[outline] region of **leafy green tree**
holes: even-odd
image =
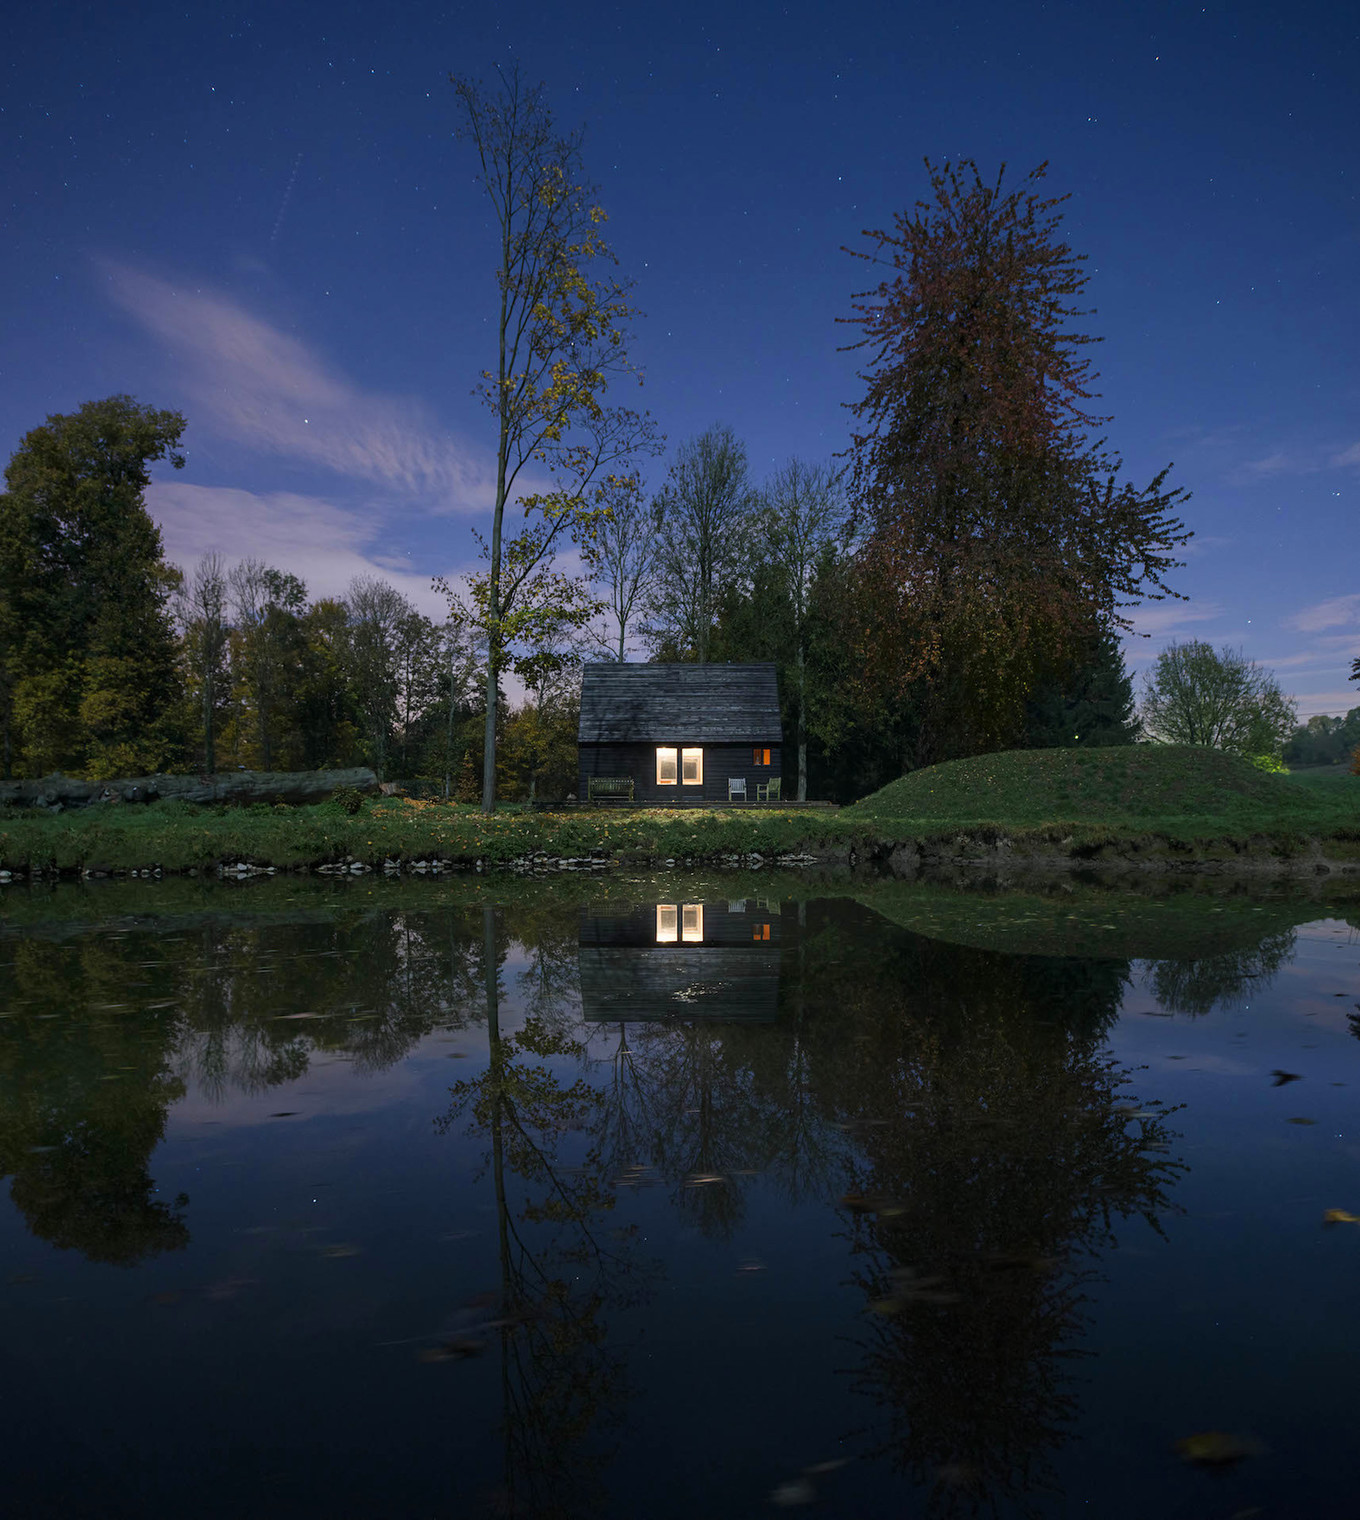
[[[1121,645],[1113,630],[1107,626],[1090,635],[1068,671],[1039,682],[1027,703],[1024,746],[1032,748],[1109,746],[1133,743],[1140,734],[1132,681],[1125,667]]]
[[[1186,493],[1165,488],[1166,470],[1142,490],[1116,480],[1122,463],[1090,435],[1103,420],[1085,410],[1094,380],[1082,350],[1096,339],[1073,331],[1083,258],[1060,239],[1059,199],[1041,199],[1042,164],[1013,190],[984,180],[972,159],[928,167],[932,195],[885,229],[867,232],[870,248],[856,254],[885,273],[877,285],[856,295],[851,318],[867,358],[851,450],[851,494],[866,534],[856,576],[858,680],[900,702],[909,691],[921,708],[915,764],[1009,745],[1023,732],[1025,704],[1041,674],[1067,662],[1096,617],[1124,627],[1120,606],[1169,594],[1164,580],[1188,534],[1173,512]]]
[[[569,542],[588,543],[601,514],[609,475],[653,439],[650,422],[625,408],[606,408],[603,397],[611,380],[637,374],[627,358],[628,285],[605,271],[615,262],[601,230],[606,217],[583,173],[580,132],[563,137],[557,129],[542,86],[526,87],[513,69],[492,93],[471,79],[451,77],[462,111],[462,134],[476,149],[498,235],[496,365],[484,371],[481,395],[497,419],[496,482],[489,538],[481,541],[486,567],[470,577],[466,598],[438,580],[457,616],[479,630],[487,640],[482,811],[494,811],[500,678],[520,658],[585,625],[600,609],[584,578],[553,569],[557,550]],[[530,464],[547,473],[549,487],[515,497],[521,472]],[[512,504],[522,516],[519,532],[508,532],[505,517]]]
[[[349,613],[344,601],[325,597],[313,603],[299,618],[300,650],[290,706],[296,740],[287,753],[307,770],[356,765],[362,762],[361,722],[353,686],[348,675]]]
[[[1316,715],[1295,729],[1284,748],[1282,758],[1289,766],[1319,766],[1340,764],[1347,760],[1360,742],[1360,707],[1350,709],[1344,718]]]
[[[771,568],[787,600],[792,644],[791,669],[787,680],[796,710],[797,800],[807,799],[807,750],[810,708],[822,697],[809,664],[809,646],[813,634],[815,581],[835,557],[844,530],[846,514],[839,474],[826,466],[792,458],[779,470],[765,488],[759,533],[760,557]]]
[[[177,469],[185,462],[178,446],[185,424],[182,415],[141,405],[127,395],[87,403],[71,414],[54,414],[26,435],[6,469],[6,491],[0,498],[0,723],[5,773],[39,774],[60,767],[99,777],[153,771],[171,760],[183,743],[175,724],[179,691],[176,645],[168,605],[177,577],[164,560],[160,533],[144,505],[150,464],[165,458]]]
[[[1267,670],[1226,645],[1218,652],[1204,641],[1175,642],[1162,651],[1146,679],[1141,710],[1142,725],[1151,738],[1159,742],[1207,746],[1248,757],[1277,756],[1297,722],[1297,707]]]
[[[307,605],[305,584],[298,578],[250,557],[233,568],[229,578],[233,604],[232,666],[236,682],[238,745],[252,763],[267,771],[287,763],[286,744],[297,716],[295,704],[305,642],[301,621]]]

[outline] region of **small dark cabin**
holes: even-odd
[[[583,802],[591,796],[591,779],[633,782],[633,800],[658,805],[725,802],[740,790],[731,783],[744,781],[746,801],[756,802],[771,781],[780,779],[782,735],[775,664],[649,664],[612,662],[586,664],[583,674],[578,742],[579,796]]]

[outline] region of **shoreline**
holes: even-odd
[[[1074,873],[1306,878],[1360,873],[1360,837],[1265,833],[1187,837],[1156,829],[1125,833],[1088,826],[1008,831],[993,823],[970,829],[898,831],[850,821],[821,829],[818,837],[796,839],[794,829],[766,827],[775,821],[741,815],[744,848],[704,847],[692,835],[677,849],[671,819],[663,820],[662,840],[622,842],[607,839],[613,826],[582,830],[579,813],[570,828],[574,848],[569,854],[541,847],[511,852],[533,828],[534,814],[506,819],[512,825],[495,838],[495,825],[479,821],[469,827],[480,834],[476,842],[432,836],[422,842],[403,838],[400,848],[374,848],[375,840],[335,839],[334,848],[298,859],[295,845],[272,853],[261,839],[249,841],[255,848],[213,848],[215,829],[195,828],[195,860],[168,861],[156,848],[163,840],[95,837],[85,858],[18,861],[7,848],[11,836],[0,832],[0,886],[78,880],[204,877],[241,880],[265,876],[431,878],[484,873],[533,878],[575,873],[593,875],[624,869],[744,871],[833,868],[910,881],[943,870],[1003,879]],[[358,832],[379,833],[372,818],[360,824]]]

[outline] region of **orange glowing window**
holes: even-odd
[[[656,777],[658,785],[676,785],[678,778],[678,752],[676,748],[657,748],[656,759],[657,770]]]
[[[681,938],[684,943],[700,943],[703,939],[703,904],[683,905],[681,919]]]
[[[753,764],[757,766],[762,766],[767,767],[771,765],[771,752],[770,748],[764,748],[756,747],[753,751]]]
[[[656,910],[656,944],[673,944],[678,942],[678,929],[679,925],[678,912],[678,905],[658,904]]]
[[[753,941],[761,941],[766,942],[770,941],[771,935],[770,931],[771,927],[769,923],[753,925]]]
[[[681,776],[682,784],[703,784],[703,748],[686,748],[681,751]]]

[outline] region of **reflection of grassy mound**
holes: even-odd
[[[924,884],[882,882],[854,887],[855,898],[897,925],[927,937],[976,948],[1014,954],[1129,959],[1192,959],[1254,949],[1267,936],[1282,934],[1303,923],[1330,917],[1360,923],[1360,904],[1354,884],[1328,882],[1328,896],[1232,894],[1208,890],[1179,890],[1157,893],[1055,885],[1051,892],[959,890]]]
[[[914,825],[918,829],[991,825],[1028,827],[1091,824],[1139,829],[1175,824],[1177,832],[1248,834],[1257,832],[1328,833],[1360,827],[1360,782],[1323,789],[1300,786],[1287,777],[1262,773],[1242,759],[1203,747],[1138,745],[1112,748],[1013,751],[948,762],[902,777],[842,813],[847,820]]]

